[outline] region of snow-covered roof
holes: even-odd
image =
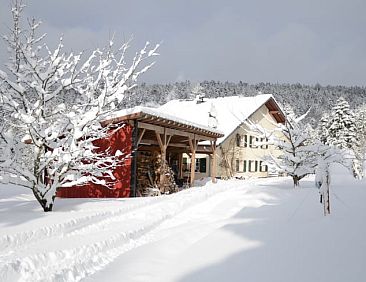
[[[206,125],[197,123],[193,121],[186,119],[182,117],[175,116],[174,113],[168,113],[159,109],[137,106],[137,107],[125,109],[116,112],[109,116],[108,120],[136,119],[148,114],[149,118],[154,117],[158,119],[162,119],[174,122],[179,125],[184,126],[191,129],[196,129],[210,134],[211,135],[215,135],[216,137],[223,136],[223,132],[217,129],[215,129]]]
[[[271,94],[258,94],[260,95],[250,97],[236,96],[213,98],[205,98],[203,103],[197,103],[198,99],[192,100],[172,100],[158,108],[158,110],[166,114],[173,115],[179,118],[183,118],[195,123],[196,124],[200,124],[208,126],[209,122],[209,112],[215,111],[217,125],[216,129],[224,133],[224,136],[217,139],[219,144],[239,126],[243,122],[262,106],[270,100],[275,101]]]

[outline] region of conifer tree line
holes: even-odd
[[[357,86],[323,86],[319,84],[312,85],[294,84],[263,83],[251,84],[240,82],[203,81],[199,83],[202,88],[201,91],[205,93],[205,97],[210,98],[239,95],[246,96],[253,96],[259,93],[273,94],[276,100],[281,104],[290,104],[296,114],[302,114],[310,109],[307,120],[313,127],[317,125],[322,117],[323,113],[330,113],[331,109],[336,103],[338,98],[343,97],[350,105],[351,109],[355,110],[362,106],[366,100],[366,88]],[[148,106],[161,105],[173,99],[190,99],[198,83],[188,81],[163,84],[148,84],[142,83],[127,96],[125,102],[125,106],[131,107],[143,104]]]

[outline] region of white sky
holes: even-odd
[[[297,82],[311,84],[318,82],[322,84],[365,85],[366,61],[366,19],[364,15],[366,8],[366,0],[279,0],[233,1],[204,0],[200,1],[146,0],[137,1],[109,0],[102,1],[98,0],[44,0],[32,1],[28,0],[27,16],[35,16],[44,22],[42,30],[48,33],[47,40],[51,45],[55,43],[60,34],[64,34],[65,47],[69,50],[89,50],[99,46],[103,46],[113,31],[120,42],[134,36],[133,52],[142,46],[145,41],[162,44],[156,66],[141,78],[150,83],[171,82],[189,79],[193,81],[210,80],[256,82]],[[6,26],[11,26],[8,0],[0,0],[0,33],[6,32]],[[5,44],[1,43],[0,56],[1,69],[6,59]]]

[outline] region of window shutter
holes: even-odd
[[[240,163],[238,159],[236,161],[236,172],[239,172],[239,169]]]

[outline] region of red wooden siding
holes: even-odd
[[[113,173],[116,179],[114,180],[113,187],[109,189],[103,186],[92,183],[84,184],[86,185],[66,188],[61,188],[57,193],[57,197],[70,198],[111,198],[130,197],[131,158],[127,158],[120,167],[116,168]],[[99,149],[100,151],[104,151],[109,147],[113,156],[118,149],[125,154],[131,155],[132,149],[132,126],[128,124],[126,125],[114,133],[106,139],[98,140],[95,144]],[[111,181],[110,177],[105,180]]]

